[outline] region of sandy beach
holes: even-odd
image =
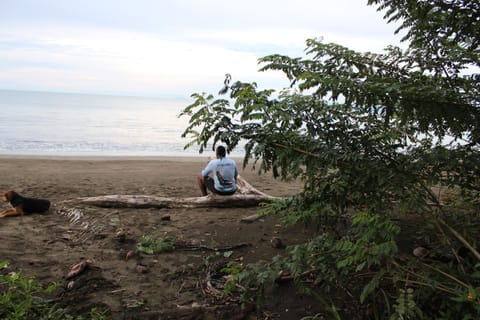
[[[271,245],[272,238],[279,238],[286,245],[300,243],[310,234],[299,227],[283,227],[276,217],[266,217],[251,223],[240,222],[241,218],[257,213],[258,208],[194,208],[160,209],[102,208],[84,205],[78,198],[113,194],[152,195],[167,197],[189,197],[200,196],[195,177],[206,164],[207,156],[178,158],[166,157],[145,158],[127,157],[21,157],[1,156],[0,161],[0,190],[13,189],[25,196],[47,198],[53,203],[49,214],[37,214],[1,219],[0,259],[9,261],[9,268],[3,272],[16,271],[28,276],[34,276],[44,284],[59,282],[58,302],[76,312],[82,312],[93,307],[103,307],[109,310],[111,319],[232,319],[236,317],[249,319],[247,313],[242,313],[237,303],[223,300],[208,290],[206,275],[213,261],[219,259],[248,263],[265,260],[284,251]],[[266,310],[279,319],[297,319],[302,315],[310,313],[314,307],[300,295],[292,295],[290,287],[280,289],[266,304]],[[243,169],[238,158],[240,174],[257,189],[274,196],[290,196],[302,189],[299,182],[283,182],[275,180],[268,174],[260,175],[250,167]],[[167,236],[179,241],[198,245],[195,250],[176,249],[172,252],[149,255],[137,253],[127,259],[128,251],[134,251],[139,240],[144,234],[159,239]],[[73,265],[86,259],[92,260],[90,267],[73,279],[67,279],[67,275]],[[223,248],[236,248],[230,251],[227,260],[221,252]]]

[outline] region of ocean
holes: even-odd
[[[0,155],[65,156],[198,156],[198,148],[190,148],[184,151],[184,146],[190,139],[180,137],[187,125],[188,116],[178,117],[182,109],[194,101],[186,99],[169,99],[62,93],[5,90],[0,90]]]

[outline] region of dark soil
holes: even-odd
[[[199,161],[149,160],[123,160],[15,159],[5,158],[0,161],[0,187],[5,190],[13,189],[26,196],[48,198],[54,203],[49,213],[1,219],[0,261],[9,261],[9,268],[29,277],[33,276],[44,285],[54,282],[61,283],[56,297],[59,304],[66,307],[73,314],[83,314],[94,307],[98,310],[107,310],[111,319],[296,319],[322,311],[320,306],[312,300],[295,292],[289,283],[279,286],[266,297],[262,310],[250,304],[241,305],[235,297],[223,297],[219,294],[226,279],[220,270],[229,260],[246,264],[268,259],[285,252],[284,246],[303,242],[310,237],[310,232],[299,227],[289,228],[282,226],[276,218],[268,217],[249,223],[240,222],[241,218],[256,213],[259,208],[123,209],[113,209],[84,206],[77,198],[109,194],[145,194],[172,197],[187,197],[199,195],[195,178],[204,163]],[[255,171],[243,170],[241,175],[257,189],[276,196],[287,196],[300,191],[300,183],[283,183],[266,176],[258,176]],[[170,237],[178,244],[174,251],[149,255],[136,251],[137,243],[144,234],[159,239]],[[84,271],[68,280],[67,275],[73,265],[88,258],[91,262]],[[271,242],[274,238],[281,241],[281,246],[272,246]],[[232,250],[221,249],[234,246]]]

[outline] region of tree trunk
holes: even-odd
[[[116,208],[120,207],[141,208],[182,208],[205,207],[246,207],[257,206],[263,202],[269,202],[278,198],[266,194],[256,189],[239,176],[237,179],[238,188],[236,194],[227,196],[211,195],[200,197],[187,197],[183,198],[177,197],[163,197],[147,195],[110,195],[82,198],[80,199],[83,203],[96,206]]]
[[[150,208],[181,208],[204,207],[248,207],[260,205],[258,203],[272,201],[276,197],[268,197],[257,195],[240,195],[222,196],[186,197],[187,198],[171,197],[163,197],[144,195],[109,195],[93,197],[81,198],[81,201],[86,204],[102,207],[113,207]]]

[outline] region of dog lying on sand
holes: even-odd
[[[46,199],[33,198],[25,197],[12,190],[9,190],[4,193],[2,197],[2,201],[10,203],[13,208],[1,211],[0,212],[0,218],[11,216],[20,216],[24,214],[39,213],[44,213],[48,211],[50,207],[50,200]]]

